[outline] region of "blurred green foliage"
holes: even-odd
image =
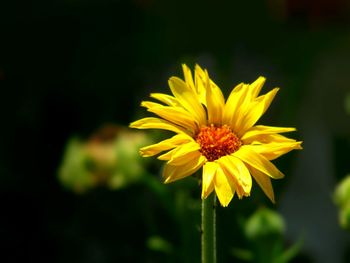
[[[350,229],[350,175],[348,175],[340,181],[336,187],[334,195],[334,200],[339,210],[339,221],[341,226],[345,229]]]
[[[246,223],[245,229],[245,233],[246,237],[250,240],[254,240],[263,239],[270,236],[270,235],[275,236],[280,236],[284,233],[285,229],[285,224],[281,216],[277,213],[271,210],[265,208],[261,208],[253,215],[249,219]]]
[[[113,189],[117,189],[128,186],[129,184],[141,181],[146,168],[147,159],[141,158],[138,152],[139,148],[152,142],[149,136],[142,132],[131,131],[124,127],[112,126],[106,126],[98,131],[87,141],[84,142],[76,138],[70,139],[67,144],[62,163],[59,169],[59,178],[64,185],[76,192],[83,192],[99,185],[105,185],[109,188]]]
[[[284,247],[285,222],[280,214],[268,208],[260,208],[244,222],[244,233],[245,237],[248,242],[249,248],[245,249],[241,248],[233,248],[231,251],[234,256],[244,261],[264,263],[284,263],[291,262],[292,259],[297,256],[301,249],[302,243],[302,238],[295,244],[286,249]]]

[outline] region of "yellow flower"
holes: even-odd
[[[274,194],[270,178],[279,179],[284,176],[271,161],[294,149],[301,149],[301,142],[291,139],[279,134],[280,133],[295,131],[295,128],[278,127],[259,125],[254,125],[266,111],[277,92],[278,87],[264,95],[258,96],[265,81],[265,77],[260,77],[251,84],[240,83],[232,90],[226,102],[220,89],[209,77],[207,71],[196,65],[193,79],[191,71],[187,66],[183,64],[184,80],[177,77],[171,77],[168,82],[173,96],[160,93],[151,93],[151,97],[162,103],[143,101],[141,105],[151,112],[159,116],[160,118],[150,117],[141,119],[130,124],[131,128],[146,129],[163,129],[177,133],[173,137],[140,149],[142,157],[150,157],[165,151],[168,151],[157,158],[166,162],[163,172],[164,182],[169,183],[193,174],[202,167],[202,198],[206,198],[211,192],[215,191],[222,206],[227,206],[235,194],[240,198],[251,195],[252,176],[272,202],[274,202]]]

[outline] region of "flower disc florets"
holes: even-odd
[[[240,140],[232,131],[227,125],[222,125],[224,126],[217,127],[213,125],[202,127],[196,137],[196,142],[200,145],[201,149],[200,150],[202,154],[206,157],[208,161],[213,161],[218,159],[223,156],[231,154],[239,149],[242,144]]]

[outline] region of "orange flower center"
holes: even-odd
[[[223,156],[231,154],[239,149],[242,144],[240,140],[232,131],[228,126],[224,125],[220,127],[215,127],[212,123],[211,126],[202,127],[196,137],[196,141],[201,147],[200,151],[209,161],[213,161]]]

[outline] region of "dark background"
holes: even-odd
[[[163,262],[164,259],[150,253],[144,246],[148,231],[144,219],[151,210],[153,214],[149,220],[155,220],[174,242],[171,220],[167,222],[157,200],[140,185],[120,191],[96,190],[84,196],[77,196],[63,189],[57,179],[57,169],[61,161],[66,141],[73,135],[86,136],[105,123],[116,123],[126,125],[140,114],[139,104],[151,91],[168,93],[167,80],[171,75],[181,75],[181,62],[193,67],[196,62],[208,69],[213,79],[227,95],[230,89],[239,82],[251,82],[261,75],[268,77],[264,92],[276,86],[282,88],[263,121],[268,119],[270,125],[298,127],[299,132],[290,136],[304,141],[304,150],[291,155],[280,162],[286,175],[285,183],[278,183],[276,209],[282,213],[287,223],[286,241],[293,242],[302,234],[305,238],[303,252],[311,262],[345,262],[349,237],[338,225],[336,208],[331,200],[335,183],[350,172],[349,159],[350,116],[345,113],[345,98],[350,92],[350,2],[343,0],[302,1],[298,0],[232,1],[89,0],[19,1],[0,2],[0,119],[1,123],[0,144],[0,220],[1,262]],[[236,201],[222,215],[228,214],[243,205]],[[238,238],[233,234],[225,239],[239,244]],[[225,263],[230,261],[229,256],[222,256]],[[241,202],[249,205],[249,199]]]

